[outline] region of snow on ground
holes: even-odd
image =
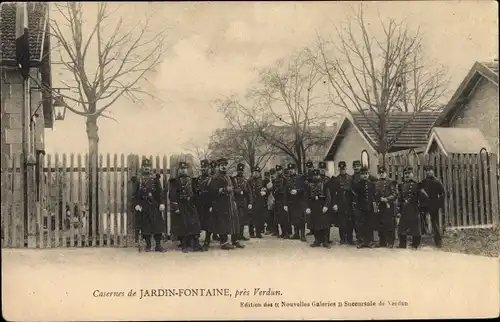
[[[241,250],[223,251],[214,246],[209,252],[184,254],[173,247],[166,253],[138,253],[137,248],[79,248],[39,250],[33,249],[2,249],[2,288],[4,317],[8,320],[118,320],[159,319],[163,320],[196,319],[302,319],[414,317],[474,317],[499,315],[499,259],[441,252],[429,247],[416,251],[395,249],[357,249],[352,247],[336,245],[331,249],[313,248],[299,241],[285,241],[267,237],[263,239],[246,242],[247,247]],[[154,297],[139,299],[139,294],[135,297],[92,297],[95,290],[103,292],[139,290],[151,288],[228,288],[232,297]],[[338,307],[338,302],[346,301],[375,301],[377,307]],[[244,303],[276,303],[280,306],[287,302],[295,307],[251,308],[240,307]],[[266,296],[253,296],[254,288],[279,290],[282,295]],[[337,307],[312,307],[312,302],[337,303]],[[234,297],[236,290],[249,290],[249,295]],[[402,301],[396,306],[391,306],[389,301]],[[385,306],[377,306],[383,300]]]

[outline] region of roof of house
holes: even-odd
[[[38,2],[34,3],[30,2],[28,5],[28,26],[29,32],[30,60],[33,62],[42,62],[44,37],[47,26],[48,17],[47,12],[48,8],[48,4],[43,2]],[[4,64],[12,63],[16,61],[16,48],[15,44],[16,22],[16,3],[1,3],[0,35],[1,43],[0,41],[1,63]]]
[[[50,40],[48,20],[49,4],[41,2],[31,3],[28,4],[28,18],[30,57],[30,61],[31,65],[39,68],[41,73],[41,82],[49,88],[52,87],[50,48]],[[16,34],[16,17],[17,3],[1,3],[0,10],[0,65],[5,66],[16,66]],[[43,91],[43,107],[44,123],[46,128],[52,128],[54,120],[51,93],[45,90]]]
[[[418,113],[408,112],[393,112],[388,115],[387,124],[387,136],[388,142],[395,140],[391,146],[389,151],[416,148],[425,146],[430,132],[441,112],[422,112]],[[325,155],[325,159],[334,156],[341,140],[345,135],[345,131],[351,126],[355,127],[371,147],[375,149],[379,145],[378,136],[370,124],[378,127],[378,119],[377,115],[368,112],[364,114],[357,112],[351,112],[352,120],[346,117],[341,123],[331,140],[329,148]]]
[[[428,153],[431,147],[433,142],[436,142],[442,152],[446,154],[465,153],[471,154],[480,153],[481,149],[485,148],[489,153],[490,149],[488,142],[479,129],[475,128],[458,128],[436,127],[432,130],[425,152]]]
[[[488,62],[475,62],[443,110],[443,112],[436,122],[436,125],[441,126],[449,126],[449,124],[457,113],[467,102],[470,96],[473,92],[480,80],[485,79],[498,86],[499,68],[498,60]]]

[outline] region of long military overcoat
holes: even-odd
[[[331,198],[330,193],[327,185],[320,179],[317,181],[313,181],[309,182],[306,190],[307,202],[307,206],[311,211],[309,218],[308,225],[309,228],[314,231],[316,230],[329,229],[331,222],[331,220],[329,212],[323,213],[323,207],[330,208]]]
[[[172,234],[180,237],[198,234],[200,231],[200,221],[194,202],[193,196],[194,196],[191,177],[186,176],[181,176],[177,178],[170,179],[169,184],[169,197],[171,204],[171,225]]]
[[[240,234],[240,227],[236,203],[233,192],[233,187],[231,178],[225,174],[219,173],[212,178],[209,185],[209,190],[212,197],[212,214],[214,222],[214,226],[213,233],[221,235],[234,234]]]
[[[165,233],[165,222],[162,213],[159,208],[160,204],[165,204],[163,198],[163,189],[160,180],[154,175],[143,176],[140,177],[135,186],[135,190],[132,196],[132,203],[136,214],[136,222],[137,228],[141,230],[142,235],[160,234]],[[136,205],[139,205],[142,209],[139,211],[135,210]]]

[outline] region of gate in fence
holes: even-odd
[[[136,245],[135,220],[133,207],[130,203],[135,178],[138,174],[141,161],[146,156],[132,155],[100,155],[93,160],[87,155],[40,155],[34,167],[26,168],[22,163],[22,154],[13,156],[6,164],[2,164],[2,207],[1,211],[2,227],[2,247],[31,248],[75,247],[93,246],[104,247],[127,247]],[[165,191],[165,198],[168,200],[167,185],[170,172],[168,165],[176,163],[181,156],[172,156],[168,160],[166,156],[147,156],[152,161],[153,170],[159,176]],[[24,196],[22,186],[25,171],[28,179],[28,194]],[[24,209],[28,197],[32,206],[26,219]],[[168,201],[165,218],[169,223]]]

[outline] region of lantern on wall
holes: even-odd
[[[55,114],[55,120],[64,120],[66,112],[67,106],[62,96],[59,95],[55,97],[53,102],[53,106]]]

